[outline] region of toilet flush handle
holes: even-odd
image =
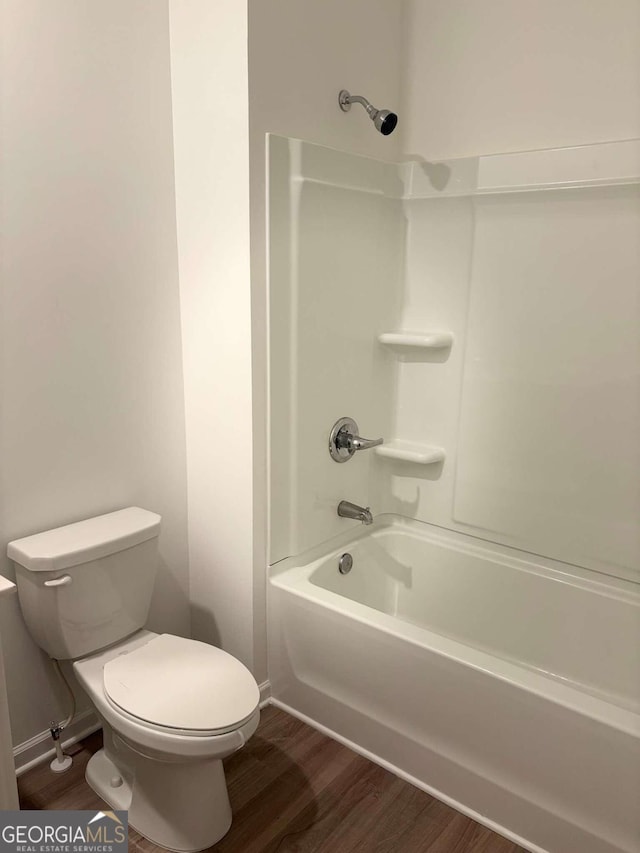
[[[68,585],[72,583],[72,577],[69,575],[60,576],[62,577],[43,582],[45,587],[57,587],[64,586]]]

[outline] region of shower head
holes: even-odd
[[[376,115],[372,117],[374,125],[379,132],[385,136],[391,134],[396,128],[398,120],[397,114],[394,113],[388,110],[379,110]]]
[[[352,103],[358,103],[362,105],[373,122],[375,127],[381,134],[386,136],[392,133],[398,123],[398,118],[396,114],[388,110],[378,110],[364,97],[357,95],[352,95],[346,90],[339,91],[339,106],[345,112],[350,111]]]

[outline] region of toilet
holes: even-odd
[[[155,578],[161,516],[140,508],[132,507],[10,542],[6,553],[15,563],[19,599],[26,623],[36,643],[54,660],[71,661],[75,675],[90,698],[103,725],[104,747],[88,761],[86,781],[113,809],[128,810],[130,825],[152,842],[174,851],[199,851],[216,843],[229,830],[232,818],[222,760],[242,747],[256,730],[259,720],[259,689],[248,668],[226,652],[205,643],[168,634],[157,634],[145,629]]]

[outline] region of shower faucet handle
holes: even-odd
[[[367,439],[356,435],[348,436],[347,446],[352,446],[357,451],[367,449],[383,444],[383,438],[373,439]]]
[[[358,424],[352,418],[342,417],[332,427],[329,440],[329,451],[333,460],[340,463],[347,461],[359,450],[365,450],[383,444],[383,438],[373,439],[367,439],[360,436]]]

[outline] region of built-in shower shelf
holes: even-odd
[[[415,464],[428,465],[441,462],[445,459],[445,450],[440,447],[400,440],[396,439],[375,448],[375,453],[379,456],[386,458]]]
[[[451,347],[453,340],[453,335],[450,331],[432,330],[420,332],[386,332],[379,335],[378,340],[381,344],[392,347],[400,347],[434,349],[439,349]]]

